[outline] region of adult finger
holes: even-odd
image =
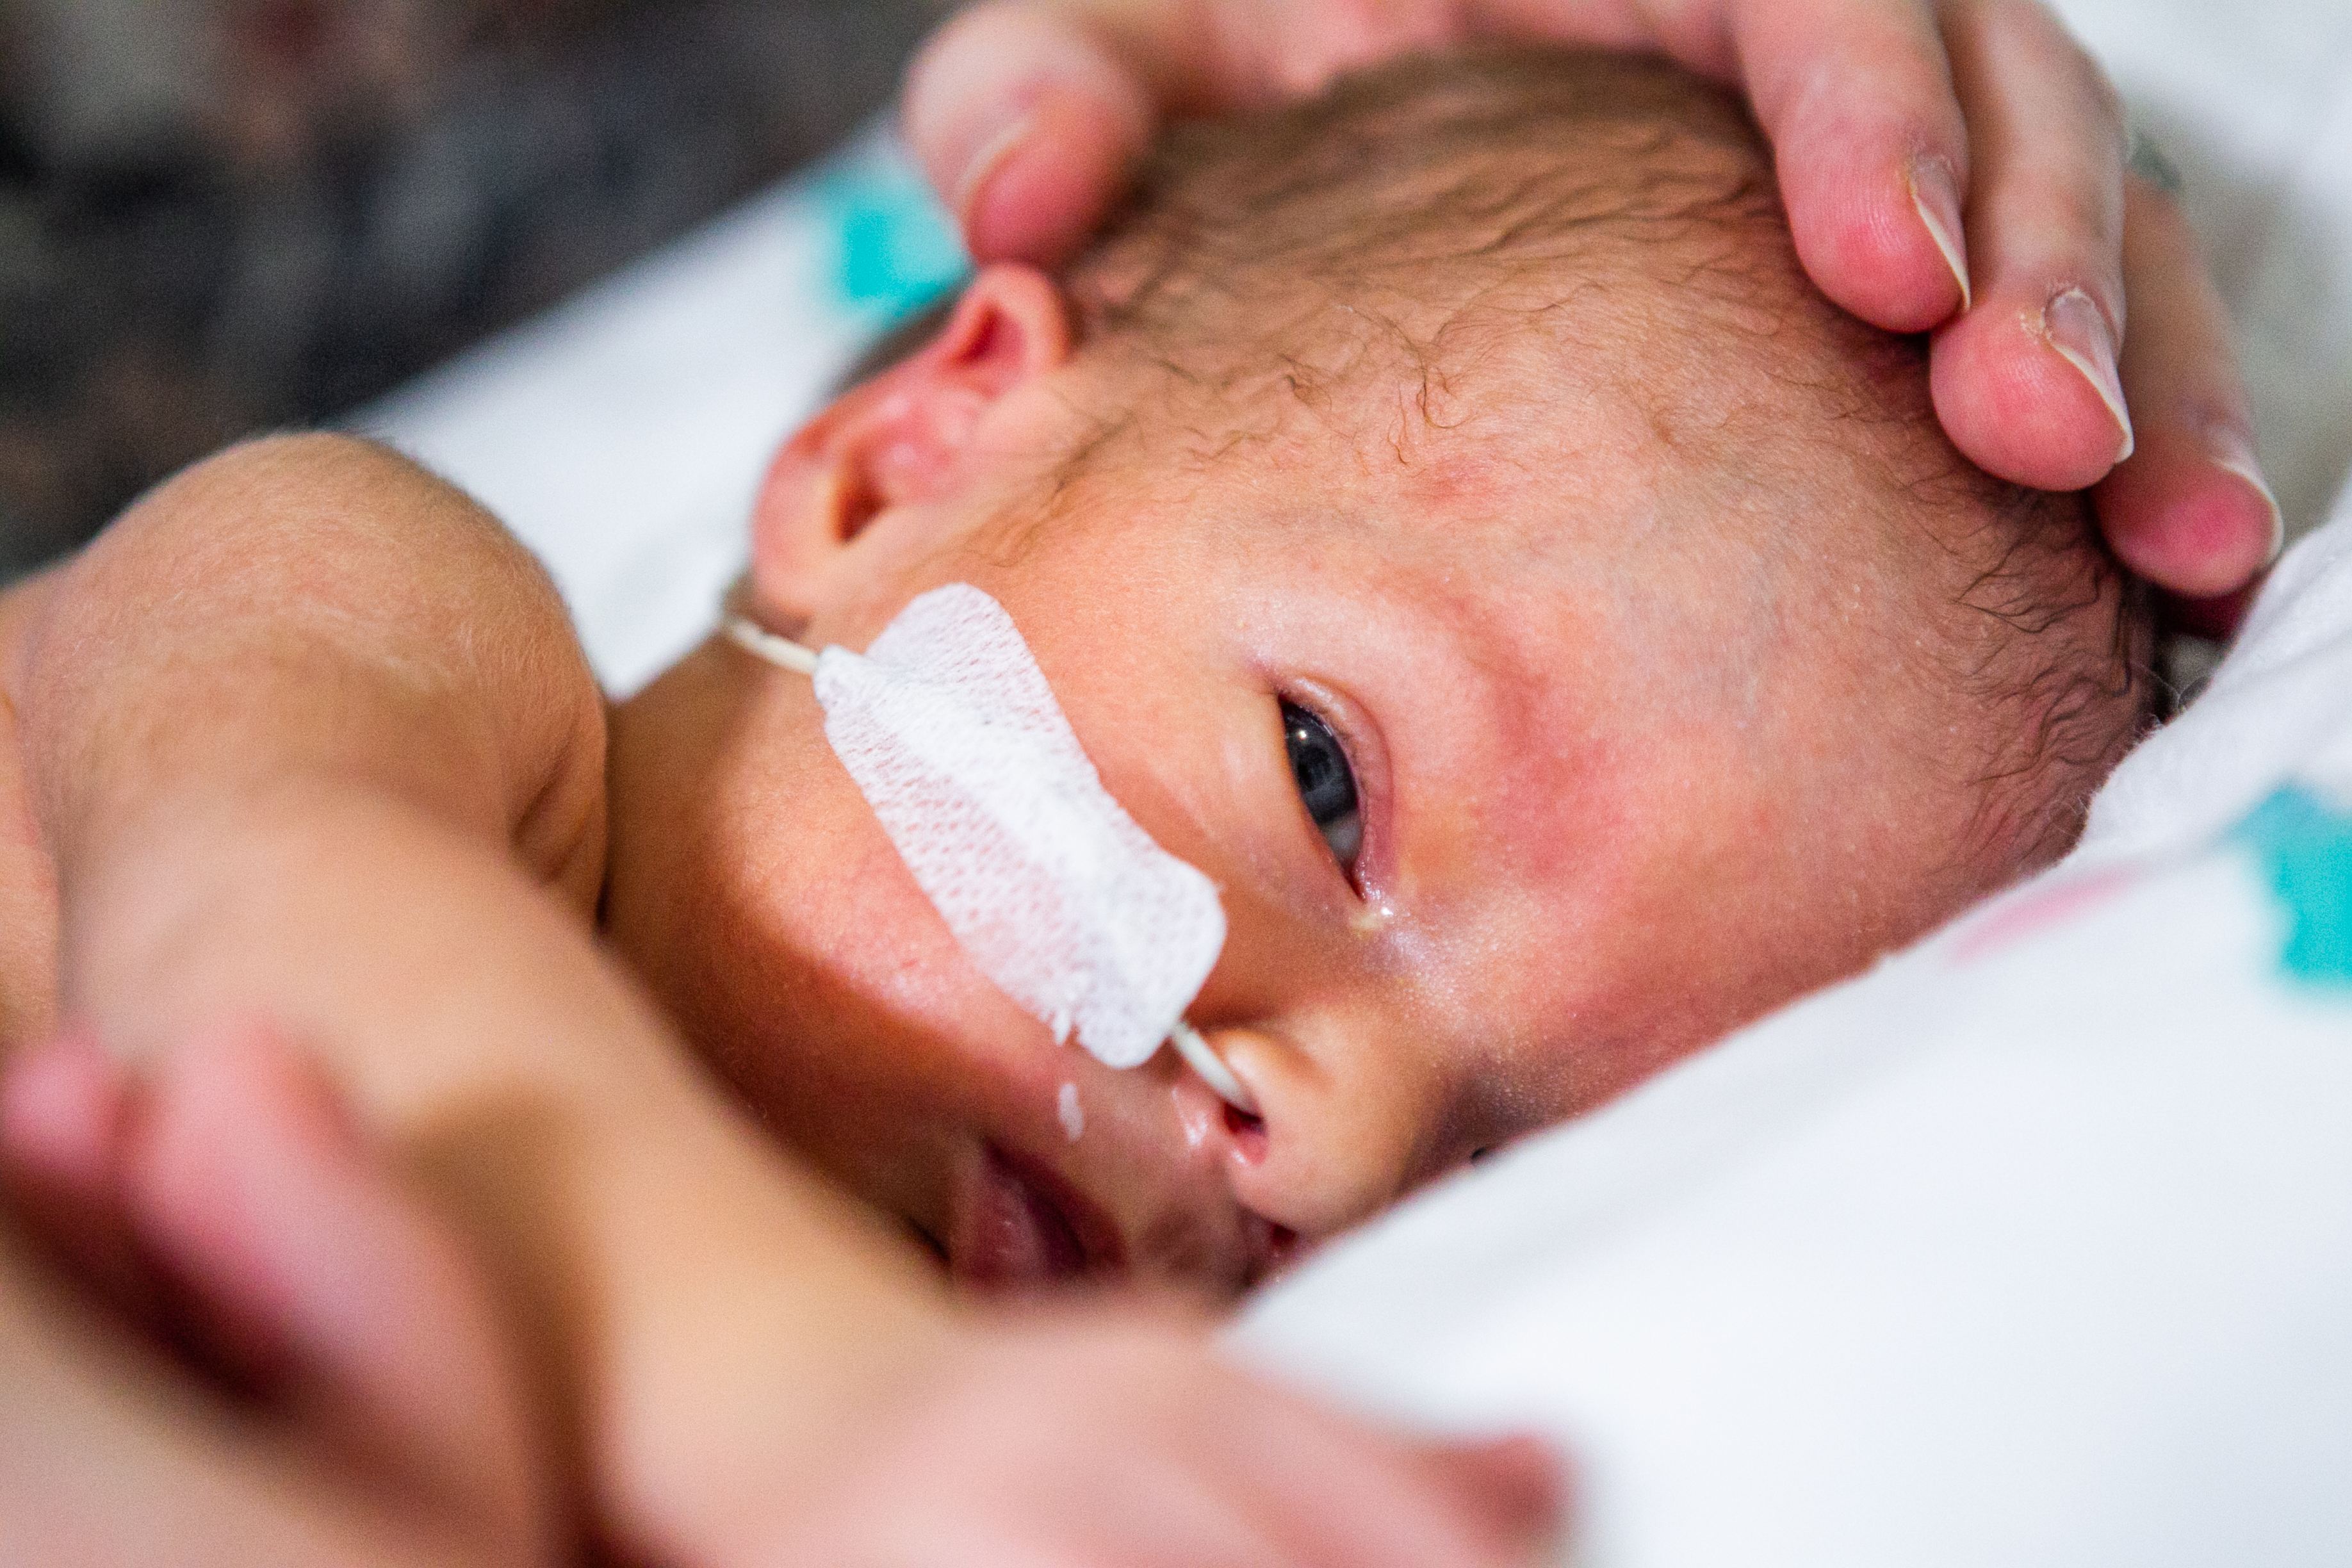
[[[1592,0],[1202,0],[1192,5],[1137,5],[1129,0],[993,0],[956,16],[924,47],[908,77],[905,102],[907,133],[938,188],[951,201],[975,257],[1057,263],[1076,248],[1121,187],[1161,113],[1232,109],[1315,88],[1337,70],[1476,36],[1661,50],[1691,68],[1747,87],[1775,142],[1801,253],[1824,290],[1850,310],[1896,331],[1924,331],[1966,301],[1968,278],[1959,196],[1968,183],[1969,145],[1938,40],[1923,0],[1714,0],[1670,8]]]
[[[1774,148],[1777,174],[1800,258],[1814,282],[1837,304],[1878,325],[1895,331],[1925,331],[1968,307],[1972,292],[1962,195],[1971,185],[1969,139],[1932,10],[1915,0],[1753,0],[1726,6],[1728,58],[1718,59],[1704,36],[1662,37],[1658,41],[1689,66],[1738,77]]]
[[[965,10],[933,36],[910,67],[904,93],[904,131],[934,184],[957,216],[970,250],[982,261],[1008,258],[1055,265],[1074,253],[1120,191],[1157,124],[1160,100],[1115,38],[1072,9],[1005,1]]]
[[[2034,0],[1950,0],[1944,8],[1944,32],[1959,100],[1968,118],[1974,164],[1966,215],[1976,296],[1972,310],[1937,331],[1930,374],[1939,419],[1959,449],[1984,468],[2016,482],[2051,490],[2084,489],[2133,453],[2134,433],[2119,370],[2125,323],[2122,254],[2124,134],[2119,105],[2100,70]]]
[[[1161,116],[1235,109],[1314,89],[1338,70],[1482,34],[1633,45],[1648,41],[1647,30],[1616,0],[1535,0],[1517,5],[1463,5],[1454,0],[1198,0],[1185,5],[1113,0],[989,0],[953,17],[918,53],[903,96],[905,132],[936,187],[949,201],[978,260],[1019,259],[1052,267],[1074,254],[1119,193]]]
[[[2200,630],[2234,629],[2231,606],[2242,613],[2242,588],[2276,556],[2284,537],[2281,513],[2256,462],[2246,393],[2236,368],[2225,310],[2202,265],[2193,235],[2171,194],[2135,177],[2127,184],[2124,259],[2134,327],[2122,356],[2121,374],[2137,433],[2137,449],[2094,492],[2096,513],[2119,558],[2135,572],[2183,598],[2214,602],[2218,614],[2197,616]]]

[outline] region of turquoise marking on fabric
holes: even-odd
[[[2291,977],[2316,986],[2352,988],[2352,816],[2301,785],[2288,785],[2274,793],[2241,823],[2231,836],[2254,850],[2289,921],[2289,933],[2279,961],[2282,970]]]
[[[971,268],[953,223],[915,171],[900,163],[868,163],[841,169],[820,186],[838,242],[834,280],[842,305],[855,311],[877,315],[887,324],[913,314],[963,280]]]

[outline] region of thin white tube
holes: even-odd
[[[1170,1043],[1189,1066],[1229,1105],[1253,1118],[1259,1114],[1257,1104],[1249,1090],[1189,1024],[1180,1018],[1170,1034]]]
[[[1249,1090],[1191,1026],[1179,1018],[1168,1039],[1188,1066],[1228,1104],[1252,1117],[1258,1114],[1257,1105]],[[819,661],[816,651],[764,629],[740,614],[728,614],[722,621],[722,630],[730,639],[747,651],[772,664],[806,676],[814,676]]]
[[[739,614],[729,614],[721,624],[725,635],[740,647],[768,662],[805,676],[814,676],[818,663],[818,653],[797,643],[765,630]]]

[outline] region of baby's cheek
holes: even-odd
[[[1417,989],[1433,1012],[1468,1026],[1472,1050],[1485,1054],[1475,1080],[1492,1118],[1511,1134],[1594,1109],[1780,1000],[1788,991],[1767,932],[1787,930],[1786,913],[1738,882],[1719,880],[1704,855],[1596,862],[1590,876],[1568,875],[1550,886],[1508,887],[1446,938],[1444,962],[1426,963]]]

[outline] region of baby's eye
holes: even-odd
[[[1330,727],[1315,713],[1286,701],[1282,703],[1286,745],[1297,790],[1308,814],[1341,867],[1351,876],[1363,839],[1356,779],[1343,746]]]

